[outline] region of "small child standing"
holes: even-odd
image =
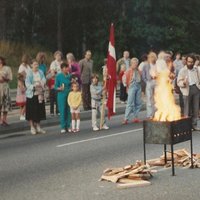
[[[98,84],[99,80],[99,78],[97,74],[94,74],[92,77],[92,84],[90,85],[91,99],[92,115],[92,125],[93,131],[98,131],[99,129],[97,125],[97,114],[101,114],[101,110],[102,104],[101,100],[102,98],[102,94],[105,89],[105,88]],[[106,117],[103,117],[104,119],[102,127],[102,129],[108,129],[110,128],[106,125],[105,118]]]
[[[50,102],[50,115],[53,116],[54,116],[54,105],[56,105],[56,114],[60,113],[58,112],[57,97],[57,92],[54,87],[55,83],[55,79],[56,73],[54,70],[51,70],[50,74],[47,75],[48,83],[49,92]]]
[[[72,91],[69,93],[68,98],[68,103],[70,107],[71,116],[72,120],[72,132],[79,132],[80,130],[80,107],[82,100],[81,92],[79,90],[79,84],[77,82],[73,82],[72,85]]]
[[[23,73],[19,73],[18,76],[18,83],[17,92],[16,101],[16,105],[20,107],[20,120],[25,120],[25,116],[26,100],[26,94],[25,96],[26,89],[24,79],[24,75]]]
[[[121,103],[125,103],[127,100],[127,98],[128,94],[127,96],[126,85],[125,87],[123,83],[123,79],[126,69],[126,65],[124,64],[120,66],[122,67],[121,68],[119,74],[120,89],[120,99]]]

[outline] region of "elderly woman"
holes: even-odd
[[[132,58],[130,67],[125,73],[125,78],[124,83],[127,87],[128,97],[123,124],[127,124],[128,122],[128,121],[132,120],[133,123],[137,123],[141,121],[138,119],[138,115],[141,108],[141,75],[138,69],[138,65],[139,61],[137,58]]]
[[[10,67],[6,66],[6,63],[4,58],[2,57],[0,57],[0,122],[2,126],[6,126],[8,125],[7,120],[7,115],[8,111],[10,108],[11,104],[9,88],[9,83],[12,79],[12,72]]]
[[[74,55],[71,53],[67,53],[66,55],[67,63],[68,63],[70,68],[70,72],[72,75],[72,79],[74,79],[77,83],[78,81],[79,87],[79,89],[81,84],[80,71],[80,67],[79,63],[76,62],[75,59]]]
[[[50,69],[50,73],[52,70],[56,73],[60,73],[61,71],[61,64],[63,63],[62,59],[63,55],[61,51],[56,51],[54,54],[54,58],[55,60],[51,62]]]
[[[64,63],[62,63],[61,66],[61,73],[57,74],[55,84],[55,88],[58,92],[57,97],[58,106],[60,113],[60,119],[61,129],[61,133],[66,133],[66,129],[69,132],[71,132],[71,127],[70,129],[71,123],[71,117],[70,108],[67,101],[69,93],[71,89],[71,79],[70,68],[68,64]]]
[[[35,59],[32,62],[32,68],[28,73],[26,77],[25,84],[27,89],[26,92],[26,98],[27,96],[26,105],[26,120],[30,121],[31,134],[36,135],[34,134],[41,133],[46,133],[40,126],[40,121],[46,119],[45,107],[44,98],[44,88],[46,81],[44,74],[42,71],[38,70],[38,63]]]

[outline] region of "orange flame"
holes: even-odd
[[[173,121],[181,119],[181,115],[180,108],[178,105],[176,105],[172,90],[173,90],[173,87],[169,78],[169,71],[167,70],[160,72],[157,79],[157,84],[155,89],[155,93],[154,97],[155,101],[155,106],[157,110],[155,113],[154,118],[154,120],[159,121]]]

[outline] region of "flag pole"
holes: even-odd
[[[106,86],[107,92],[107,97],[108,97],[106,105],[108,109],[108,120],[114,113],[115,115],[115,107],[116,83],[116,58],[115,47],[114,28],[114,24],[112,23],[111,22],[110,31],[109,41],[107,58],[106,69],[107,69],[105,74],[103,74],[107,77],[104,77],[105,82],[103,83],[106,84],[104,87]],[[105,120],[104,118],[105,116],[105,106],[106,96],[106,92],[104,92],[102,102],[102,108],[101,112],[102,114],[100,122],[100,128],[102,128]],[[110,77],[109,78],[109,79],[106,78]]]
[[[106,94],[106,90],[104,90],[103,93],[102,103],[101,110],[100,125],[100,131],[102,129],[105,119],[104,120],[105,116],[105,108]],[[105,69],[106,71],[105,76],[103,73],[103,88],[105,88],[107,83],[107,69]],[[106,66],[105,66],[106,68],[108,67]]]

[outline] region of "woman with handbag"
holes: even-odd
[[[26,120],[30,122],[30,126],[31,134],[36,135],[34,134],[41,133],[45,133],[47,132],[40,128],[40,121],[46,119],[45,105],[44,98],[44,89],[46,82],[46,80],[44,74],[41,70],[38,69],[38,63],[35,59],[32,62],[32,68],[28,73],[25,80],[26,92]]]

